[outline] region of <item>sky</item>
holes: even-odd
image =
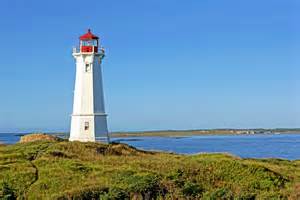
[[[0,11],[0,132],[55,131],[69,131],[72,108],[75,73],[75,62],[71,55],[72,47],[78,45],[78,37],[86,32],[89,27],[100,38],[102,46],[106,49],[106,56],[103,62],[103,74],[106,110],[108,117],[109,131],[127,131],[175,129],[246,128],[273,128],[280,127],[293,128],[300,127],[300,11],[300,2],[296,0],[254,0],[250,1],[232,0],[163,0],[129,0],[125,1],[109,0],[91,0],[87,1],[67,0],[42,1],[38,0],[1,0]]]

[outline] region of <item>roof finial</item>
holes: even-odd
[[[88,32],[91,33],[91,29],[89,27]]]

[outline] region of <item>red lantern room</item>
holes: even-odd
[[[80,51],[83,52],[98,52],[98,41],[99,37],[96,37],[98,36],[92,34],[90,29],[88,29],[88,32],[80,37]]]

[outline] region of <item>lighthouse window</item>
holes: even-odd
[[[84,128],[85,132],[87,130],[89,130],[89,122],[85,122],[84,124]]]
[[[85,72],[91,72],[91,64],[88,64],[88,62],[85,66]]]
[[[82,41],[82,46],[97,46],[97,40],[85,40],[87,41]]]

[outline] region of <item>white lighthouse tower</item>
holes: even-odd
[[[101,62],[104,57],[104,50],[100,46],[98,37],[92,34],[89,29],[88,32],[80,37],[80,49],[73,48],[73,54],[72,54],[76,61],[76,74],[74,94],[73,111],[71,122],[70,141],[83,141],[81,142],[100,140],[107,142],[109,142],[109,137],[107,127],[107,123],[104,105],[104,101],[102,81],[102,75]]]

